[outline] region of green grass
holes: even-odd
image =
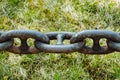
[[[111,30],[116,32],[120,32],[120,1],[118,0],[33,0],[1,0],[0,5],[0,30],[7,31],[5,30],[18,29],[26,29],[37,30],[43,33],[57,31],[62,31],[79,32],[83,30],[98,29],[102,29]],[[41,53],[33,55],[17,55],[12,53],[6,52],[1,52],[0,55],[0,80],[120,80],[120,56],[119,52],[115,52],[111,54],[103,55],[86,55],[79,53],[75,52],[71,54],[51,54]],[[33,44],[33,40],[29,40],[29,44]],[[15,39],[17,44],[19,44],[19,40]],[[91,40],[90,42],[88,39],[87,44],[91,44]]]

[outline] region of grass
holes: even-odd
[[[12,0],[1,0],[0,5],[0,30],[7,31],[5,30],[18,29],[26,29],[37,30],[43,33],[55,31],[62,31],[79,32],[83,30],[98,29],[102,29],[111,30],[116,32],[120,32],[120,1],[118,0],[64,0]],[[115,52],[111,54],[103,55],[86,55],[79,53],[75,52],[71,54],[51,54],[41,53],[34,55],[17,55],[12,53],[6,52],[1,52],[0,55],[0,80],[120,80],[120,56],[119,52]],[[88,40],[86,44],[91,44],[92,42]],[[19,40],[15,39],[16,43],[19,43]],[[30,39],[29,44],[32,44],[32,41]]]

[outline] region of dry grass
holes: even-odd
[[[0,3],[0,29],[2,30],[19,29],[30,29],[37,30],[44,33],[48,32],[57,31],[64,31],[79,32],[82,30],[99,29],[103,29],[112,30],[118,32],[120,31],[120,1],[118,0],[65,0],[2,0]],[[120,54],[116,52],[111,54],[105,55],[87,55],[81,54],[76,52],[71,54],[46,54],[42,53],[34,55],[16,55],[11,53],[5,52],[1,52],[0,57],[0,79],[3,80],[119,80],[120,78]],[[16,40],[16,42],[20,42],[18,41]],[[31,41],[30,44],[32,43]]]

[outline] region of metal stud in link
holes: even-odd
[[[58,39],[57,45],[62,45],[63,43],[63,42],[65,35],[63,34],[58,34],[57,37],[57,41]]]
[[[101,47],[99,43],[100,39],[100,38],[95,37],[94,39],[93,37],[93,44],[92,49],[95,51],[101,50]]]

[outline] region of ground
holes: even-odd
[[[120,30],[120,1],[118,0],[1,0],[0,5],[0,30],[4,31],[17,29],[36,30],[41,32],[44,33],[56,31],[58,31],[79,32],[83,30],[100,29],[110,30],[115,32],[119,32]],[[18,55],[8,52],[0,52],[0,80],[120,80],[120,56],[119,52],[115,52],[110,54],[104,55],[86,55],[76,52],[69,54],[51,54],[41,53],[33,55]],[[14,42],[18,45],[20,44],[20,41],[17,37]],[[33,45],[33,39],[28,39],[29,45]],[[88,38],[87,43],[87,44],[92,45],[92,41]],[[101,45],[105,44],[106,39],[101,40]]]

